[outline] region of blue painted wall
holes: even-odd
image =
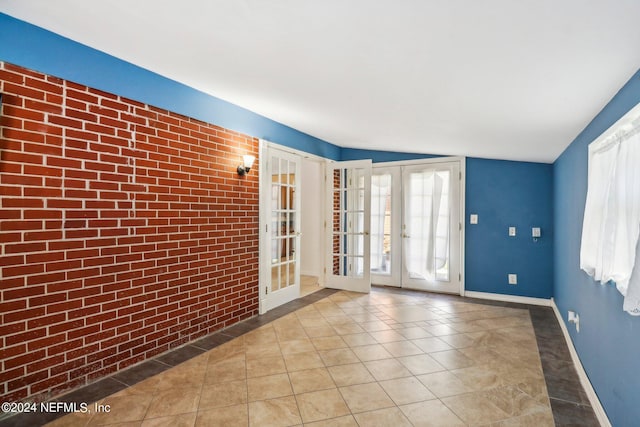
[[[572,339],[585,370],[613,426],[638,426],[640,421],[640,318],[628,315],[622,311],[623,298],[613,284],[601,286],[579,269],[579,256],[582,224],[587,187],[588,145],[640,101],[640,71],[638,71],[554,163],[554,220],[556,232],[554,242],[555,263],[554,286],[554,297],[561,313],[566,317],[567,310],[576,310],[580,315],[580,334],[572,326],[568,326]]]
[[[552,297],[553,282],[553,227],[552,192],[552,165],[548,164],[467,158],[466,171],[466,290],[542,298]],[[535,243],[531,236],[531,227],[541,227],[542,236]],[[518,274],[518,285],[508,285],[508,273]],[[478,225],[469,224],[469,214],[479,214]],[[508,237],[509,226],[516,226],[516,237]]]
[[[142,68],[33,25],[0,13],[0,60],[128,98],[246,134],[337,161],[341,153],[339,147],[192,88]]]
[[[553,285],[553,250],[552,165],[548,164],[466,158],[466,179],[465,260],[466,290],[549,299],[552,295]],[[437,157],[432,155],[351,149],[342,148],[341,160],[373,159],[374,163]],[[542,227],[542,237],[535,243],[531,237],[531,227]],[[518,274],[518,285],[508,285],[508,273]],[[469,216],[472,212],[479,215],[479,224],[469,225]],[[508,226],[514,226],[518,229],[515,237],[508,237]]]

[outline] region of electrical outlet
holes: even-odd
[[[580,333],[580,318],[579,314],[569,309],[568,314],[568,322],[571,323],[575,324],[576,330],[576,332]]]
[[[510,227],[509,228],[508,232],[509,236],[513,237],[516,236],[516,227],[512,227],[514,226]]]
[[[517,285],[517,274],[508,274],[508,283],[511,285]]]
[[[474,224],[472,225],[478,224],[478,214],[471,214],[470,217],[470,224]]]

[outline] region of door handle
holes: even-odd
[[[367,235],[368,237],[369,233],[368,231],[364,231],[363,233],[366,237]]]
[[[405,238],[410,238],[410,236],[408,234],[404,233],[402,233],[402,237]]]

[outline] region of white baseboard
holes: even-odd
[[[543,306],[551,306],[551,300],[549,299],[529,297],[509,295],[492,293],[472,291],[465,291],[464,296],[466,297],[491,300],[509,302],[524,304]]]
[[[551,305],[559,323],[570,352],[572,360],[590,403],[601,426],[606,427],[611,427],[611,424],[601,403],[583,367],[563,318],[555,302],[552,297],[551,301]]]

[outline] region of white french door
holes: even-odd
[[[328,253],[325,266],[325,287],[360,292],[370,292],[371,281],[370,270],[370,245],[371,197],[371,160],[366,160],[331,163],[327,165],[326,184],[327,191],[326,196],[327,209],[326,214],[326,246]]]
[[[300,294],[300,258],[299,254],[300,234],[300,171],[301,157],[266,145],[261,152],[262,167],[266,172],[261,177],[262,181],[261,188],[267,191],[261,191],[261,208],[264,212],[262,223],[261,261],[264,268],[260,269],[262,273],[261,281],[264,287],[260,292],[262,313],[298,298]]]
[[[372,236],[371,255],[372,281],[377,284],[448,293],[462,293],[462,265],[461,196],[462,187],[460,171],[462,160],[450,161],[437,160],[426,163],[376,167],[372,175]]]
[[[371,265],[372,283],[380,285],[401,287],[401,249],[402,242],[400,233],[402,205],[401,195],[402,183],[401,167],[376,167],[372,170],[371,199]]]

